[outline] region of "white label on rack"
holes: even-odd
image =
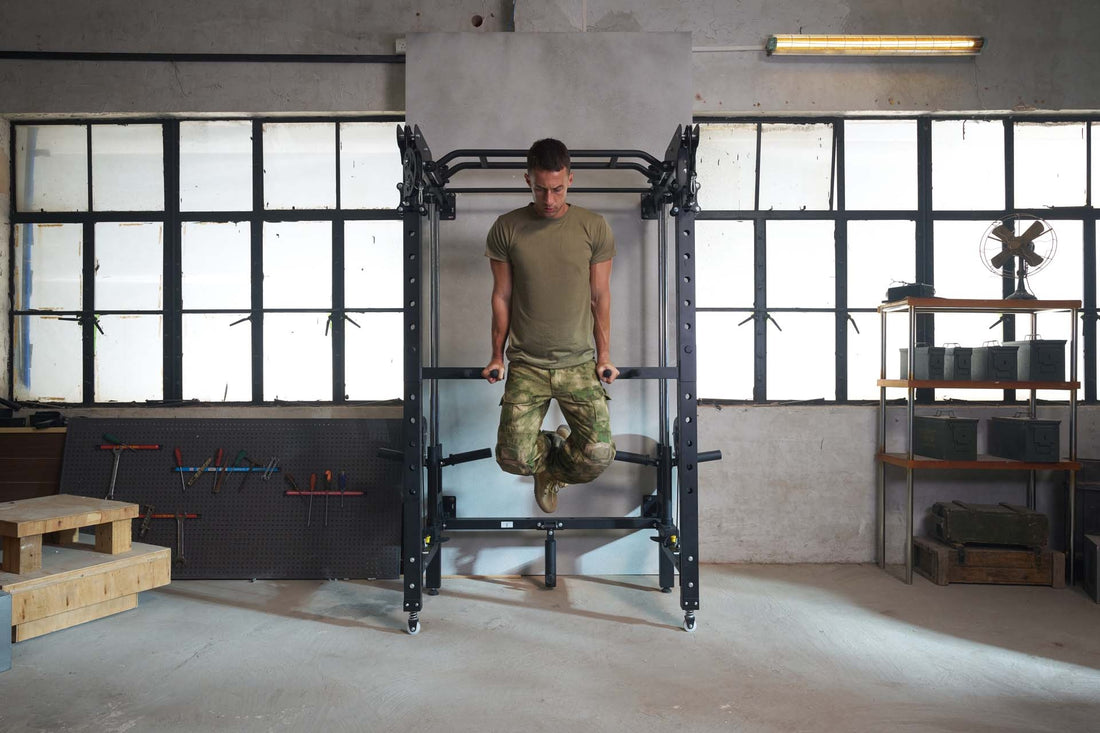
[[[513,528],[513,522],[511,521],[501,521],[501,527],[502,529]]]

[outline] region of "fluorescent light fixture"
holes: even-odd
[[[900,56],[944,56],[977,55],[984,48],[985,40],[983,36],[951,35],[817,35],[786,34],[769,36],[765,49],[768,55],[877,55]]]

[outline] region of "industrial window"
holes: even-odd
[[[891,284],[926,281],[943,297],[998,299],[1015,290],[1014,275],[987,266],[987,231],[998,218],[1016,212],[1042,218],[1056,231],[1057,251],[1027,281],[1039,298],[1083,300],[1077,355],[1082,399],[1095,402],[1097,374],[1095,347],[1097,214],[1093,204],[1100,178],[1096,119],[1005,118],[889,118],[736,119],[702,120],[698,158],[700,218],[697,228],[699,393],[702,399],[789,402],[877,400],[882,343],[876,310]],[[977,345],[1026,333],[1027,321],[984,316],[941,316],[927,322],[935,344]],[[906,330],[903,323],[888,333],[887,376],[896,377]],[[1004,392],[937,389],[937,400],[1002,400]],[[1040,318],[1038,333],[1044,339],[1069,339],[1068,317]],[[1064,393],[1040,394],[1038,398],[1064,399]]]
[[[309,120],[176,120],[18,123],[14,125],[12,376],[16,400],[63,403],[236,402],[387,400],[399,398],[401,367],[400,233],[396,185],[402,176],[392,120],[371,119]]]

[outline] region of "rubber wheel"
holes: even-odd
[[[411,635],[416,635],[421,631],[421,626],[419,620],[410,620],[407,625],[407,633]]]
[[[685,618],[683,625],[684,630],[692,634],[696,629],[696,619],[692,618]]]

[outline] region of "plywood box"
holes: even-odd
[[[1065,554],[1045,548],[1041,550],[996,546],[966,546],[961,549],[928,537],[917,537],[913,539],[914,570],[937,584],[966,583],[1045,585],[1061,589],[1065,586]]]
[[[163,547],[134,543],[129,551],[118,555],[106,555],[95,551],[91,545],[81,544],[43,548],[43,568],[24,574],[0,573],[0,589],[12,595],[12,623],[15,641],[22,641],[39,635],[136,607],[138,592],[168,584],[171,579],[170,549]]]

